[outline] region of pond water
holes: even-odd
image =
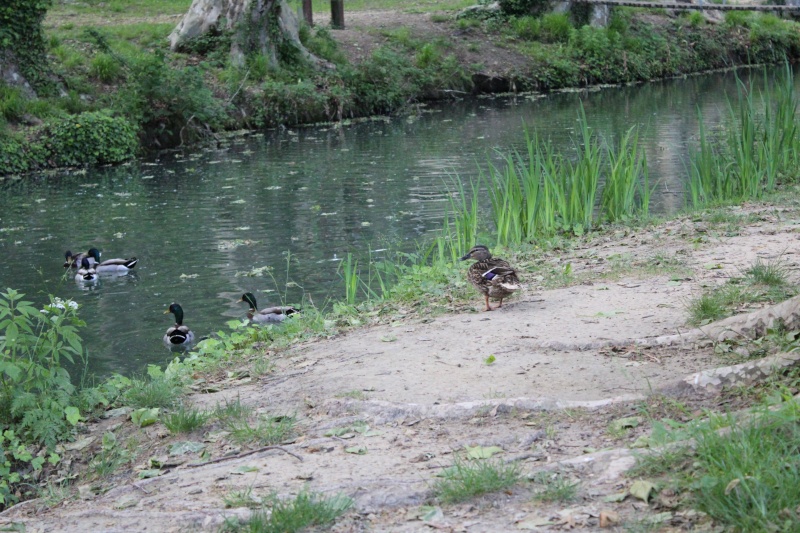
[[[100,376],[118,372],[129,375],[143,371],[148,363],[163,364],[174,356],[160,340],[173,317],[163,313],[174,300],[185,309],[185,322],[200,337],[222,328],[227,320],[245,317],[247,307],[238,301],[243,292],[254,292],[260,306],[300,302],[305,293],[318,305],[343,297],[343,285],[337,273],[338,262],[350,252],[359,257],[390,245],[413,249],[414,243],[441,228],[449,184],[455,176],[467,182],[501,152],[524,147],[525,128],[553,141],[559,152],[570,149],[581,101],[590,126],[603,136],[617,136],[635,124],[640,126],[653,182],[659,181],[653,210],[670,211],[683,207],[682,183],[686,175],[686,145],[698,132],[698,108],[709,125],[727,114],[726,95],[736,96],[735,74],[726,72],[629,87],[525,97],[482,98],[420,108],[418,115],[360,122],[352,125],[299,128],[233,138],[216,149],[191,153],[171,152],[129,165],[0,182],[0,286],[18,289],[39,305],[47,301],[47,294],[74,299],[81,305],[80,316],[88,323],[81,333],[90,357],[90,371]],[[64,251],[84,251],[93,246],[103,251],[103,258],[138,256],[138,267],[126,276],[104,277],[94,286],[84,287],[63,276]],[[760,85],[763,75],[757,70],[753,82]]]

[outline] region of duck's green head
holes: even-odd
[[[95,261],[99,263],[100,261],[101,252],[96,248],[90,248],[87,253],[88,256],[94,258]]]
[[[65,260],[67,263],[71,263],[74,261],[74,257],[73,253],[69,250],[67,250],[64,255],[65,259]]]
[[[175,315],[176,324],[181,325],[183,320],[184,313],[181,306],[178,304],[173,302],[169,307],[164,313],[165,314],[171,313]]]
[[[87,257],[83,257],[81,260],[80,266],[82,269],[89,270],[91,269],[91,265],[89,262]]]
[[[248,292],[243,294],[240,300],[240,302],[245,302],[250,305],[252,309],[257,309],[257,305],[255,297],[253,294]]]

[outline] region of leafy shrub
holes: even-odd
[[[739,26],[742,27],[750,27],[751,23],[751,13],[744,11],[725,11],[725,23],[730,26],[735,27]]]
[[[0,81],[0,119],[4,119],[9,122],[18,122],[26,111],[26,100],[19,89],[10,87]]]
[[[83,357],[81,341],[77,330],[85,324],[76,315],[77,303],[51,297],[50,304],[40,311],[32,306],[31,302],[23,300],[23,295],[9,288],[6,293],[0,293],[0,351],[3,357],[0,363],[0,423],[7,427],[16,427],[22,436],[31,441],[44,444],[51,447],[72,433],[72,428],[80,418],[80,413],[72,403],[76,390],[67,371],[62,367],[62,358],[74,364],[76,358]]]
[[[548,0],[500,0],[499,2],[502,12],[509,15],[527,15],[538,16],[550,11],[552,8],[552,1]]]
[[[40,140],[49,152],[52,163],[57,166],[68,166],[118,163],[133,157],[138,145],[135,129],[127,119],[120,117],[114,117],[104,112],[88,112],[77,115],[69,116],[50,122],[39,134]]]
[[[324,59],[338,65],[347,63],[346,57],[343,53],[327,28],[319,27],[313,33],[309,30],[307,25],[301,25],[300,37],[301,43],[313,54],[320,58]]]
[[[172,68],[166,62],[163,54],[152,54],[140,59],[131,66],[131,82],[121,90],[122,106],[129,117],[138,124],[142,132],[144,145],[148,147],[166,147],[178,145],[201,137],[205,131],[222,129],[225,121],[224,103],[217,99],[205,83],[200,69],[196,67]]]
[[[424,69],[429,67],[441,61],[442,55],[438,47],[432,43],[427,43],[421,47],[417,53],[415,58],[417,66]]]
[[[17,136],[8,134],[0,134],[0,173],[7,174],[13,174],[24,173],[30,169],[30,162],[26,154],[23,140]]]
[[[28,482],[33,477],[32,472],[39,472],[46,461],[43,456],[34,457],[13,430],[7,429],[0,433],[0,509],[19,500],[15,490],[17,484],[21,482]],[[51,464],[55,464],[61,459],[56,453],[50,453],[48,459]]]
[[[527,40],[535,40],[539,38],[541,29],[541,20],[538,18],[530,16],[523,16],[511,19],[511,26],[513,31],[519,38]]]
[[[565,43],[569,41],[571,32],[573,28],[566,13],[548,13],[541,18],[541,39],[547,42],[560,42]]]

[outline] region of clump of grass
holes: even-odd
[[[718,294],[714,293],[706,293],[689,303],[688,307],[689,317],[689,323],[693,325],[700,325],[712,322],[726,316],[727,312]]]
[[[301,491],[294,500],[282,500],[273,494],[271,501],[271,510],[255,511],[247,522],[240,523],[234,519],[226,521],[222,531],[231,532],[245,531],[253,533],[294,533],[314,526],[321,527],[328,526],[334,523],[336,519],[352,507],[354,500],[344,495],[338,495],[327,498],[314,493]]]
[[[194,407],[187,407],[181,404],[176,410],[167,414],[163,419],[163,423],[169,430],[172,434],[185,433],[190,433],[203,426],[209,418],[208,414]]]
[[[232,491],[223,496],[223,502],[226,508],[238,508],[242,507],[253,508],[259,508],[263,506],[262,500],[254,495],[251,486],[245,489]]]
[[[759,259],[750,267],[744,271],[745,278],[752,283],[774,288],[786,287],[789,283],[787,266],[778,261],[771,261],[765,262]]]
[[[253,423],[247,418],[230,419],[225,422],[225,429],[230,432],[230,439],[239,444],[253,444],[264,446],[279,444],[290,438],[294,433],[295,418],[286,416],[271,416],[261,415]]]
[[[535,500],[547,502],[567,502],[572,501],[576,498],[580,482],[574,482],[562,473],[558,472],[541,472],[533,477],[533,482],[543,485],[543,488],[534,495]]]
[[[251,408],[242,404],[240,398],[237,397],[235,400],[231,400],[225,399],[223,404],[218,403],[215,407],[212,413],[214,417],[224,423],[229,420],[246,418],[252,410]]]
[[[91,59],[89,68],[90,74],[94,77],[105,83],[113,83],[119,80],[122,76],[122,66],[118,59],[107,53],[100,53]]]
[[[730,433],[724,436],[712,431],[703,432],[698,440],[697,457],[703,471],[696,496],[698,507],[713,517],[742,531],[768,531],[777,524],[794,524],[795,528],[800,521],[796,506],[800,498],[800,470],[787,464],[787,458],[796,456],[800,447],[800,427],[794,422],[774,420],[763,423],[756,423],[734,428]]]
[[[125,404],[135,408],[168,408],[173,406],[182,392],[182,387],[174,380],[161,375],[147,380],[133,379],[131,387],[124,395]]]
[[[702,325],[731,315],[734,310],[745,305],[761,302],[770,302],[782,300],[792,296],[796,293],[796,288],[789,280],[787,267],[778,261],[763,262],[759,259],[750,267],[743,272],[744,278],[732,278],[724,285],[702,295],[688,304],[689,317],[689,323],[693,325]]]
[[[364,391],[357,389],[337,394],[336,397],[341,398],[349,398],[359,400],[366,400],[367,396]]]
[[[521,477],[519,465],[484,459],[469,460],[457,459],[453,465],[442,472],[442,478],[435,482],[432,489],[435,496],[442,502],[447,504],[461,502],[476,496],[505,489],[514,485],[520,481]]]

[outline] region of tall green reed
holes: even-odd
[[[728,119],[722,130],[709,136],[706,132],[701,115],[699,146],[690,150],[690,170],[687,198],[694,208],[714,203],[737,201],[761,197],[764,192],[774,190],[782,176],[794,172],[800,151],[800,137],[796,118],[797,100],[794,92],[791,68],[787,65],[784,73],[769,96],[764,89],[760,94],[760,104],[756,105],[755,93],[752,83],[746,86],[742,81],[738,82],[736,104],[728,101]],[[719,145],[713,141],[720,137],[723,142]]]
[[[639,138],[638,129],[635,125],[627,131],[616,145],[606,145],[606,159],[608,163],[608,168],[601,198],[601,212],[606,219],[612,222],[625,219],[634,214],[641,214],[645,216],[649,213],[649,207],[651,192],[647,164],[646,153],[639,150]]]
[[[631,128],[616,145],[604,144],[589,126],[582,106],[579,113],[580,137],[574,140],[575,152],[571,158],[555,152],[550,142],[542,141],[536,134],[530,135],[526,132],[527,158],[518,152],[507,154],[500,167],[492,165],[489,169],[489,191],[492,204],[492,215],[497,234],[497,243],[501,245],[528,241],[536,237],[562,230],[579,234],[590,228],[599,218],[613,221],[637,214],[648,214],[652,190],[649,183],[646,155],[639,147],[638,127]],[[605,184],[598,206],[598,192],[603,176]]]

